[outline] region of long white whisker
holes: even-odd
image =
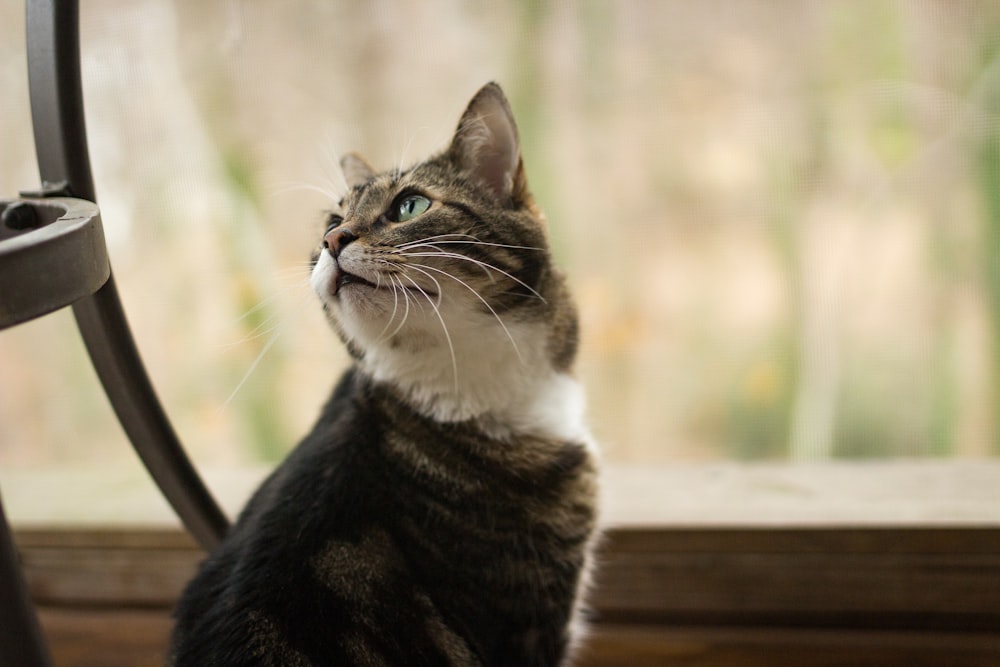
[[[522,364],[524,360],[514,339],[508,328],[495,310],[477,290],[464,281],[453,275],[441,269],[425,265],[410,264],[407,266],[423,273],[433,280],[438,286],[440,294],[440,283],[427,273],[427,271],[434,271],[454,280],[472,292],[486,307],[496,319],[510,341],[518,359]]]
[[[293,290],[304,288],[293,303],[295,308],[299,308],[312,295],[312,291],[309,287],[308,279],[304,280],[298,280],[294,283],[278,290],[269,296],[262,299],[233,321],[233,325],[240,323],[255,313],[269,306],[277,300]],[[257,324],[240,338],[230,343],[225,344],[223,348],[228,349],[256,339],[269,334],[282,325],[282,320],[285,316],[283,312],[274,312]]]
[[[268,306],[277,299],[292,288],[290,287],[273,294],[260,300],[253,306],[248,309],[234,320],[233,324],[239,323]]]
[[[433,309],[441,325],[449,348],[453,370],[454,390],[457,396],[459,386],[458,381],[457,360],[452,340],[446,324],[442,315],[438,307],[434,302],[413,278],[405,274],[401,275],[411,282],[416,290],[423,294]]]
[[[401,279],[390,274],[389,276],[394,286],[394,294],[397,288],[396,285],[398,282],[398,288],[402,293],[404,297],[404,303],[405,309],[402,319],[399,324],[387,338],[390,339],[394,337],[402,328],[405,324],[410,314],[410,296]]]
[[[398,289],[395,282],[392,279],[392,274],[387,274],[386,276],[392,289],[394,299],[392,312],[383,329],[376,338],[376,342],[378,343],[385,340],[384,336],[394,321],[398,311],[399,300],[398,293]],[[381,274],[378,274],[379,285],[381,282]]]
[[[233,325],[240,322],[266,307],[292,290],[300,288],[303,284],[308,285],[308,279],[303,280],[298,280],[293,284],[287,285],[276,290],[268,296],[261,299],[254,305],[249,308],[233,320]],[[297,266],[296,271],[300,270]],[[278,275],[279,279],[282,277]]]
[[[303,262],[299,264],[283,267],[278,269],[273,272],[274,277],[280,281],[285,281],[291,278],[299,279],[303,282],[308,282],[310,273],[311,273],[313,264],[312,262]]]
[[[433,281],[437,289],[437,302],[439,306],[442,298],[442,290],[440,282],[433,276],[421,270],[417,265],[411,263],[406,265],[405,264],[406,268],[412,268],[416,269],[420,271],[432,281]]]
[[[468,261],[481,267],[486,270],[490,270],[495,271],[509,278],[527,289],[544,303],[547,303],[546,299],[533,288],[529,285],[520,279],[506,271],[486,262],[457,253],[443,252],[403,252],[402,255],[406,257],[443,257]]]
[[[280,338],[284,327],[290,319],[290,315],[301,311],[302,306],[314,296],[313,291],[310,287],[308,276],[277,291],[252,307],[232,323],[235,324],[243,320],[294,289],[302,288],[297,299],[292,299],[287,303],[279,304],[275,312],[258,324],[237,341],[224,345],[223,348],[232,348],[265,336],[270,336],[233,390],[219,406],[219,410],[223,410],[230,405],[236,396]],[[298,271],[303,267],[293,267]]]
[[[419,248],[426,248],[434,250],[433,256],[448,256],[450,254],[458,255],[462,253],[453,253],[441,247],[436,243],[424,243],[412,246],[409,250],[413,250]],[[414,252],[403,251],[399,254],[408,257],[432,256],[431,254],[422,254]],[[480,266],[487,278],[496,283],[496,279],[485,266]],[[473,261],[473,258],[465,257],[471,261]]]
[[[448,233],[450,234],[440,234],[418,239],[398,245],[397,249],[403,250],[416,245],[436,240],[441,240],[451,238],[479,240],[475,236],[468,234]]]
[[[291,182],[274,186],[269,194],[276,195],[281,195],[304,190],[320,194],[334,203],[339,200],[341,196],[335,190],[311,183],[305,183]]]
[[[501,248],[536,251],[541,251],[545,250],[544,248],[509,244],[505,244],[475,240],[455,240],[451,241],[441,241],[441,243],[454,244],[461,244],[485,246]],[[437,244],[429,243],[427,245],[438,247]]]
[[[389,267],[389,271],[385,273],[380,272],[376,274],[377,287],[380,286],[383,275],[387,278],[392,289],[394,298],[393,311],[390,317],[382,331],[375,339],[379,342],[391,338],[397,334],[405,324],[409,314],[409,296],[406,289],[401,280],[395,277],[392,271],[395,267],[393,263],[383,258],[376,258],[374,261],[379,264]],[[395,319],[398,310],[400,290],[404,297],[404,303],[406,307],[403,318],[389,336],[384,336]]]
[[[397,163],[397,172],[402,173],[404,169],[406,161],[406,157],[412,144],[415,134],[411,133],[408,139],[406,140],[402,150],[399,155],[399,159]]]
[[[408,250],[417,247],[428,246],[445,250],[437,244],[430,241],[437,241],[444,244],[455,245],[462,244],[522,250],[539,251],[544,251],[545,249],[541,247],[537,247],[498,243],[482,241],[471,235],[464,234],[458,235],[445,234],[429,237],[424,239],[412,241],[398,246],[399,250]],[[451,237],[453,236],[464,237],[457,240],[446,240],[446,237]],[[465,240],[467,238],[472,240]]]
[[[220,409],[228,406],[248,380],[265,356],[277,341],[279,339],[281,331],[279,330],[263,347],[240,381],[231,393],[225,400],[220,407]]]
[[[228,350],[269,335],[279,329],[283,324],[281,314],[276,313],[265,320],[260,324],[237,340],[222,345],[222,349]]]
[[[324,161],[321,166],[324,170],[329,181],[333,183],[339,182],[341,193],[346,192],[350,190],[350,185],[348,184],[339,160],[340,151],[337,148],[331,136],[327,135],[322,145]],[[336,202],[340,197],[334,197],[332,201]]]

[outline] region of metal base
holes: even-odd
[[[19,559],[0,500],[0,665],[24,667],[50,667],[52,662],[37,619],[22,573]]]

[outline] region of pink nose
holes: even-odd
[[[344,226],[334,228],[324,236],[323,247],[329,249],[334,258],[338,256],[344,247],[358,238],[356,234],[349,228]]]

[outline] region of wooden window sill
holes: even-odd
[[[744,666],[811,665],[996,667],[1000,662],[1000,464],[979,461],[875,464],[673,466],[668,469],[610,467],[605,482],[607,531],[599,552],[600,567],[592,600],[595,621],[592,636],[578,663],[583,666],[644,665]],[[170,625],[169,610],[202,556],[145,479],[129,481],[113,472],[34,471],[0,476],[30,585],[60,665],[159,665]],[[231,512],[240,505],[265,470],[209,472],[208,479]]]
[[[603,479],[602,522],[607,526],[696,527],[700,526],[785,527],[876,526],[915,527],[1000,526],[1000,459],[866,462],[780,463],[690,463],[671,465],[607,465]],[[130,460],[102,468],[34,468],[0,471],[0,488],[13,526],[114,526],[177,527],[179,522],[137,462]],[[202,471],[210,488],[232,517],[270,470],[264,466],[237,468],[207,468]]]
[[[1000,663],[1000,530],[989,528],[804,529],[656,528],[610,528],[599,552],[601,564],[591,602],[594,613],[593,634],[578,662],[585,667],[676,665],[708,667],[759,665],[909,667],[994,667]],[[27,576],[59,665],[159,665],[170,628],[170,609],[203,555],[187,535],[175,529],[132,529],[21,530],[16,533]]]

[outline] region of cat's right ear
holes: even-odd
[[[354,152],[345,154],[341,159],[340,163],[347,185],[352,188],[366,183],[376,175],[376,170],[360,155]]]
[[[493,191],[500,200],[517,202],[528,198],[521,159],[517,128],[508,102],[501,89],[496,83],[488,83],[473,98],[461,119],[449,150],[452,159],[461,169],[473,174]]]

